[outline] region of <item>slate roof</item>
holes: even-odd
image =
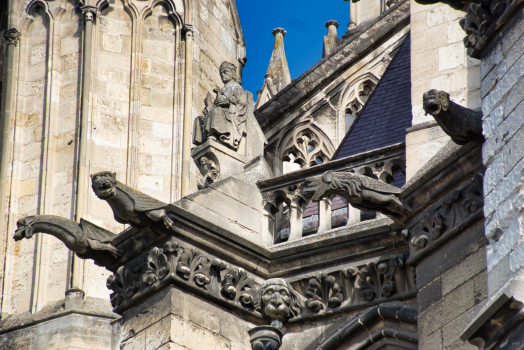
[[[405,141],[405,130],[411,126],[412,116],[411,106],[410,45],[409,33],[396,55],[386,70],[374,91],[363,108],[355,123],[339,146],[332,159],[338,159]]]

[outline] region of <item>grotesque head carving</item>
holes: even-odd
[[[92,183],[92,187],[94,191],[98,198],[103,199],[108,199],[114,197],[116,194],[116,183],[117,185],[116,177],[116,173],[104,171],[91,175]]]
[[[233,80],[233,81],[237,81],[237,73],[236,66],[230,62],[224,61],[221,65],[219,69],[220,75],[223,83],[226,84],[230,81]]]
[[[332,186],[333,178],[333,172],[330,170],[325,173],[321,176],[310,177],[306,181],[306,187],[303,191],[304,197],[312,197],[312,201],[318,201],[324,197],[331,195],[338,186]]]
[[[423,108],[426,114],[430,114],[434,116],[447,111],[449,108],[450,99],[449,101],[449,94],[443,91],[436,90],[432,89],[423,94]]]
[[[280,278],[273,278],[264,282],[259,289],[257,298],[258,302],[258,307],[263,315],[271,320],[278,319],[282,322],[299,315],[302,305],[299,297],[288,282]]]
[[[14,240],[17,241],[21,240],[24,238],[30,239],[34,234],[34,231],[32,225],[34,221],[34,219],[32,216],[28,216],[17,221],[17,230],[15,231]]]

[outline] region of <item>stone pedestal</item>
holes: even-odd
[[[208,160],[212,160],[216,165],[219,175],[219,179],[224,179],[231,176],[241,174],[244,170],[244,166],[249,160],[239,152],[237,152],[218,142],[209,139],[204,143],[195,148],[192,149],[191,155],[197,166],[203,175],[205,176],[207,172],[202,166],[201,161],[202,157],[206,157]],[[238,147],[241,148],[242,144]]]

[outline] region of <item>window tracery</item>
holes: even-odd
[[[281,159],[284,164],[283,169],[285,173],[291,171],[307,168],[324,163],[330,159],[334,151],[331,143],[310,125],[306,125],[293,131],[283,140],[281,150]]]
[[[353,124],[356,119],[358,112],[360,112],[367,101],[372,92],[375,88],[377,84],[378,80],[371,76],[356,84],[356,87],[350,95],[350,101],[346,104],[345,113],[345,132],[347,133]]]

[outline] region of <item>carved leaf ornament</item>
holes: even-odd
[[[183,248],[177,240],[172,238],[164,244],[163,248],[153,247],[145,258],[139,258],[127,266],[121,266],[114,275],[110,276],[107,281],[107,287],[113,291],[110,297],[112,306],[118,309],[124,302],[128,302],[139,294],[143,294],[153,289],[170,277],[209,292],[209,285],[214,281],[218,286],[214,289],[219,290],[219,273],[227,268],[226,264],[218,259],[211,259],[203,255],[199,250],[192,248]],[[236,303],[253,309],[254,302],[255,284],[252,278],[245,273],[243,281],[239,287],[239,297],[231,299]],[[212,270],[217,271],[213,275]]]
[[[372,261],[360,267],[351,267],[341,270],[339,279],[332,273],[322,273],[308,280],[305,295],[307,299],[305,305],[312,313],[318,313],[324,310],[337,308],[346,305],[352,305],[379,300],[387,299],[397,293],[403,293],[411,290],[415,288],[408,279],[408,275],[405,264],[406,255],[402,254],[391,259],[379,261]]]
[[[223,277],[221,292],[227,299],[237,302],[250,309],[254,309],[256,301],[256,292],[255,283],[253,277],[249,276],[245,270],[241,268],[233,268]]]
[[[446,196],[441,203],[426,213],[419,222],[404,231],[403,236],[409,240],[411,254],[408,263],[412,264],[423,256],[424,252],[433,247],[441,244],[448,238],[452,236],[463,226],[475,220],[482,215],[483,202],[482,185],[483,174],[478,173],[466,183]]]

